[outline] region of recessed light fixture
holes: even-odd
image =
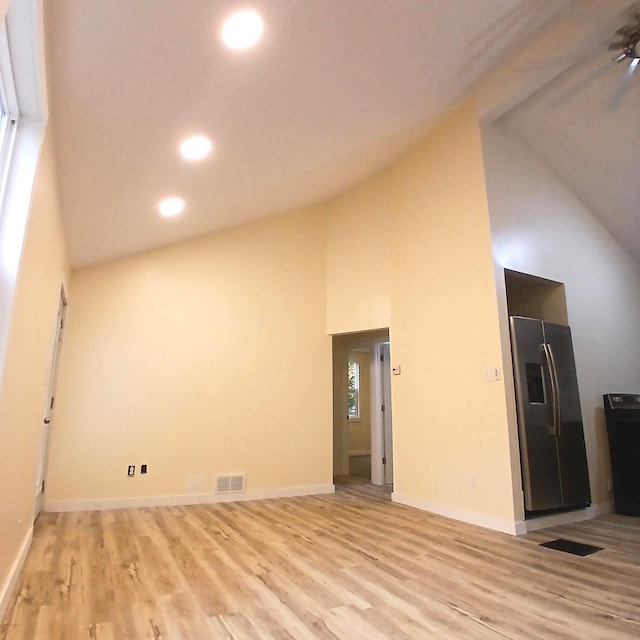
[[[165,199],[159,203],[158,210],[163,217],[173,217],[182,213],[185,208],[185,202],[182,198],[176,197],[171,197]]]
[[[190,161],[200,160],[208,155],[211,151],[213,146],[210,139],[202,135],[196,135],[184,140],[180,147],[180,152],[183,158]]]
[[[259,14],[251,10],[245,10],[234,14],[229,18],[225,22],[222,29],[222,38],[224,42],[229,48],[236,49],[245,49],[252,46],[260,39],[263,29],[263,21]]]

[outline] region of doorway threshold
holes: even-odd
[[[360,497],[364,497],[381,501],[390,502],[393,489],[393,484],[375,485],[363,478],[356,476],[348,475],[334,476],[334,481],[336,493],[352,495]]]

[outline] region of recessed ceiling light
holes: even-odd
[[[158,210],[163,217],[173,217],[178,215],[184,211],[185,207],[185,202],[182,198],[176,197],[170,197],[160,202],[158,206]]]
[[[249,47],[256,43],[261,37],[263,29],[263,22],[261,16],[254,11],[246,10],[234,14],[228,19],[225,22],[222,29],[222,37],[224,42],[229,48],[236,49],[244,49]]]
[[[190,161],[202,159],[210,153],[212,149],[212,141],[203,135],[196,135],[183,141],[180,147],[180,151],[183,158]]]

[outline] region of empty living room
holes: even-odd
[[[640,638],[640,274],[639,183],[640,3],[630,0],[253,0],[0,0],[0,640],[507,639],[628,640]]]

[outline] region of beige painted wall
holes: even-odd
[[[565,283],[568,320],[572,330],[588,457],[593,503],[604,506],[613,498],[607,486],[610,472],[602,394],[609,392],[639,392],[640,382],[640,266],[617,242],[585,206],[523,142],[500,126],[483,128],[483,141],[498,284],[503,283],[503,269],[507,268]],[[500,298],[503,340],[505,344],[505,368],[510,369],[505,291],[500,291]],[[511,379],[506,386],[510,390],[509,407],[513,440],[517,445],[515,409]],[[518,450],[514,449],[514,466],[518,465]]]
[[[342,195],[326,205],[327,235],[327,332],[333,334],[362,331],[388,327],[391,315],[390,282],[390,222],[394,207],[394,194],[391,187],[390,172],[387,171]]]
[[[58,209],[53,162],[50,145],[46,143],[44,148],[36,177],[26,235],[18,275],[9,327],[3,380],[0,390],[0,485],[3,489],[0,504],[0,588],[9,575],[20,548],[33,523],[37,471],[39,464],[42,440],[41,435],[61,284],[66,276],[66,252]]]
[[[332,484],[331,418],[331,339],[325,331],[325,222],[319,210],[308,210],[247,225],[178,245],[74,272],[71,279],[72,303],[68,310],[67,341],[61,364],[56,433],[52,444],[47,501],[49,509],[63,502],[134,497],[212,494],[215,474],[246,473],[248,491]],[[148,475],[126,478],[127,464],[149,464]]]
[[[483,369],[502,365],[498,310],[479,125],[473,107],[469,106],[450,117],[411,152],[387,170],[334,201],[328,213],[328,255],[327,331],[358,331],[389,321],[392,365],[400,364],[403,374],[392,377],[394,436],[394,498],[503,529],[514,522],[512,474],[503,381],[484,383]],[[364,238],[363,244],[352,244],[350,238]],[[352,273],[356,286],[344,277]]]
[[[392,320],[390,330],[392,366],[401,365],[401,376],[392,376],[394,439],[394,494],[434,510],[440,510],[502,528],[514,520],[510,457],[503,381],[485,383],[482,372],[485,367],[501,366],[502,357],[488,211],[484,179],[480,131],[474,109],[469,105],[448,118],[439,128],[393,169],[395,203],[392,224]]]

